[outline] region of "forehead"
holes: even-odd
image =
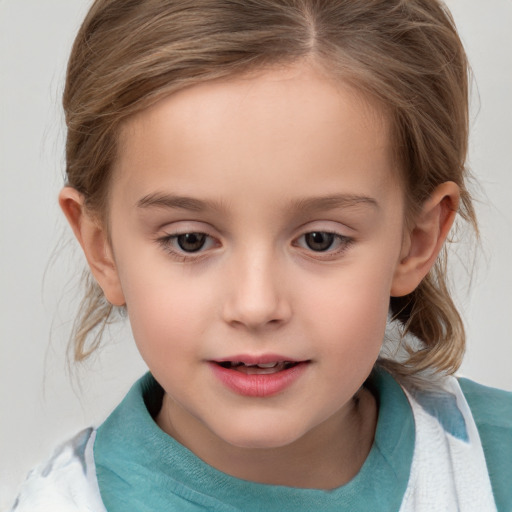
[[[332,79],[315,66],[302,63],[295,65],[276,67],[233,78],[197,84],[166,97],[128,120],[122,128],[117,163],[114,170],[118,182],[131,182],[142,193],[152,193],[149,177],[158,178],[172,187],[185,187],[187,182],[203,185],[206,177],[210,184],[226,182],[244,187],[256,187],[266,179],[286,190],[286,182],[301,174],[305,180],[316,177],[323,181],[319,188],[326,188],[331,171],[348,169],[353,174],[367,175],[376,184],[375,178],[390,180],[391,149],[388,120],[379,105],[342,81]],[[244,179],[247,175],[254,176],[252,182]],[[375,176],[370,176],[369,164]]]

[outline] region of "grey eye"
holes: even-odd
[[[334,233],[324,232],[312,232],[304,235],[304,241],[308,248],[312,250],[317,252],[321,252],[326,251],[332,247],[336,235]]]
[[[178,235],[175,240],[182,251],[191,253],[196,252],[202,249],[205,244],[207,239],[207,235],[203,233],[185,233],[187,234]]]

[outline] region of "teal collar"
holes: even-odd
[[[259,484],[238,479],[221,472],[208,465],[158,427],[152,417],[161,405],[163,390],[149,373],[136,382],[124,400],[98,429],[94,446],[94,453],[98,481],[103,501],[109,512],[143,512],[172,510],[189,511],[255,511],[298,512],[311,510],[365,512],[369,510],[394,511],[399,509],[407,485],[414,448],[414,421],[408,401],[398,383],[385,371],[378,369],[371,374],[368,384],[377,399],[379,406],[378,422],[374,443],[366,460],[358,474],[346,485],[330,491],[297,488]]]

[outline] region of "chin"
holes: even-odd
[[[256,426],[252,425],[250,428],[242,427],[238,429],[223,433],[222,437],[224,441],[235,447],[245,449],[258,449],[262,450],[269,449],[275,449],[287,446],[293,443],[303,436],[304,432],[298,432],[287,429],[282,425],[278,429],[274,425]]]

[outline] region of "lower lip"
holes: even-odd
[[[246,374],[236,370],[225,368],[213,362],[209,364],[217,378],[225,385],[237,394],[250,397],[268,397],[282,392],[293,384],[305,371],[309,363],[307,362],[302,362],[288,369],[272,374]]]

